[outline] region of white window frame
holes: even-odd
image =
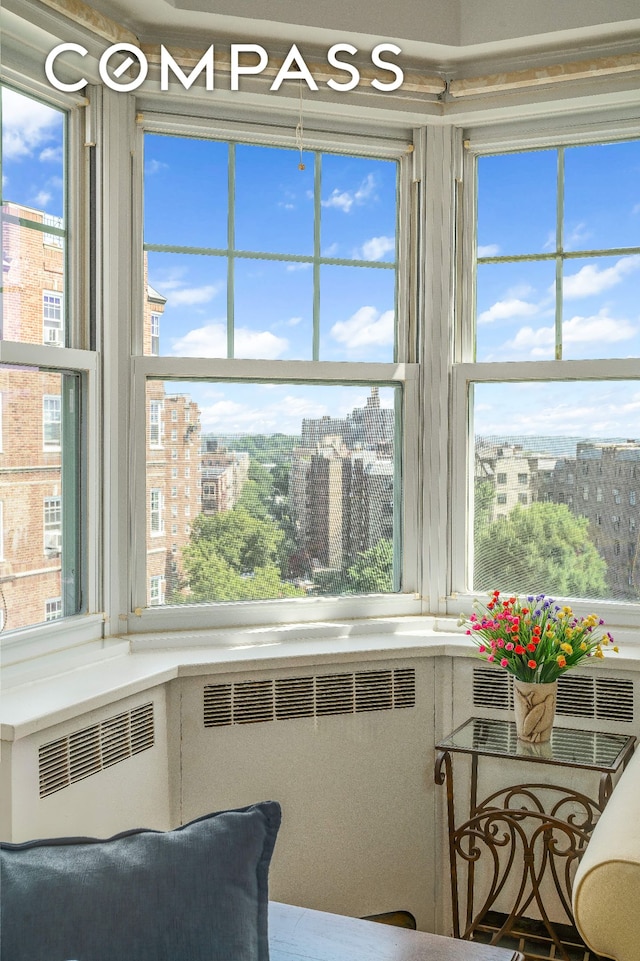
[[[151,537],[158,537],[164,535],[164,498],[162,488],[149,488],[149,532]]]
[[[150,578],[150,585],[149,590],[150,606],[160,606],[164,604],[164,599],[165,595],[164,588],[165,578],[161,575],[152,575]]]
[[[61,554],[62,550],[62,495],[46,496],[43,502],[43,551],[46,557],[51,557]]]
[[[449,614],[472,613],[474,594],[469,588],[473,550],[472,495],[473,445],[473,411],[472,388],[474,383],[503,383],[588,380],[598,381],[619,380],[638,380],[638,359],[472,362],[474,348],[472,314],[474,301],[476,184],[475,179],[476,161],[479,156],[498,153],[514,153],[520,150],[597,143],[637,138],[637,129],[632,124],[620,123],[607,129],[606,125],[576,127],[572,137],[561,130],[532,125],[526,135],[518,128],[510,132],[497,128],[466,131],[463,167],[465,184],[464,203],[464,221],[468,228],[463,237],[461,260],[466,266],[458,296],[457,330],[458,336],[457,361],[452,367],[452,401],[451,448],[452,478],[450,506],[451,528],[451,581],[446,608]],[[597,605],[608,625],[631,626],[637,623],[637,605],[614,600],[598,600]],[[594,600],[568,599],[577,615],[586,615],[593,609]]]
[[[343,138],[339,141],[321,133],[309,138],[308,149],[400,161],[399,249],[397,283],[399,362],[382,364],[361,362],[293,361],[225,360],[143,355],[142,333],[135,336],[132,362],[133,450],[139,443],[145,408],[145,386],[147,378],[186,381],[196,379],[257,381],[263,383],[355,384],[371,386],[400,385],[403,389],[402,471],[399,480],[402,503],[402,592],[397,594],[349,596],[333,598],[315,597],[253,602],[166,607],[161,612],[145,608],[147,586],[144,525],[146,511],[139,512],[146,496],[144,471],[137,472],[133,479],[131,515],[135,521],[132,554],[133,578],[133,609],[127,622],[131,632],[184,627],[186,619],[192,628],[290,621],[313,621],[335,616],[350,617],[422,613],[423,605],[419,593],[419,563],[422,546],[418,535],[420,456],[415,442],[420,424],[419,398],[421,372],[409,332],[410,303],[416,292],[410,285],[409,250],[409,215],[412,191],[411,182],[418,166],[425,162],[422,150],[418,158],[407,151],[406,139]],[[138,127],[137,174],[142,185],[142,145],[144,132],[163,132],[178,135],[200,135],[216,139],[212,123],[144,112],[144,124]],[[274,128],[265,141],[265,128],[244,128],[240,138],[221,130],[219,140],[238,140],[291,147],[296,143],[293,134]],[[139,244],[142,251],[142,206],[134,214],[134,221],[139,227]],[[143,271],[139,266],[138,287],[143,290]],[[184,453],[184,460],[191,459],[188,448]]]
[[[152,310],[150,318],[151,342],[150,349],[151,355],[155,356],[159,355],[160,335],[160,327],[161,313]]]
[[[62,398],[61,394],[53,395],[45,394],[43,397],[42,416],[43,450],[46,452],[59,452],[61,448],[62,412]],[[59,435],[57,441],[47,440],[47,434],[53,432]],[[57,424],[57,431],[54,429]]]
[[[45,622],[48,622],[62,618],[63,614],[62,607],[62,597],[57,597],[55,598],[50,598],[45,601],[45,614],[44,618]]]
[[[163,445],[163,417],[162,419],[163,404],[161,400],[153,399],[149,401],[149,447],[153,449],[162,449]]]
[[[43,290],[43,343],[49,346],[54,346],[58,347],[64,345],[64,296],[63,292],[50,290]],[[46,299],[53,300],[57,300],[59,304],[48,304]],[[47,316],[54,311],[60,315],[57,317]]]

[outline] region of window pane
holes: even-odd
[[[478,199],[477,203],[478,231],[478,257],[488,257],[541,253],[556,250],[556,205],[557,151],[549,150],[483,157],[478,159]]]
[[[564,246],[566,250],[598,250],[609,248],[640,245],[640,192],[638,188],[640,173],[640,140],[629,142],[572,147],[565,150],[565,179],[564,202],[565,228]]]
[[[526,594],[543,592],[563,596],[640,602],[640,493],[640,439],[638,432],[640,401],[640,381],[560,382],[474,385],[474,590],[502,590]]]
[[[227,237],[228,183],[227,174],[228,146],[224,143],[187,138],[145,134],[145,194],[144,198],[145,242],[153,244],[227,249]]]
[[[313,328],[313,264],[308,264],[236,259],[234,270],[235,304],[234,329],[234,356],[239,358],[312,360]]]
[[[358,158],[324,154],[322,161],[321,232],[321,253],[323,257],[380,261],[395,261],[396,206],[396,186],[397,166],[395,162],[366,158]]]
[[[0,370],[0,389],[2,404],[2,442],[0,446],[0,501],[2,505],[3,532],[0,574],[7,614],[5,628],[12,630],[77,612],[80,593],[80,506],[82,498],[78,482],[80,467],[78,449],[80,396],[78,379],[75,375],[54,373],[33,368],[3,366]]]
[[[477,361],[545,360],[555,358],[555,261],[488,264],[478,265],[476,298],[477,308],[476,329]]]
[[[144,308],[144,350],[146,354],[204,357],[225,357],[227,353],[227,308],[226,291],[227,261],[223,257],[149,252],[145,257],[145,268],[148,278]]]
[[[166,448],[164,455],[147,447],[147,605],[298,597],[313,594],[339,594],[393,591],[399,551],[396,510],[397,440],[395,426],[400,387],[197,382],[185,384],[150,380],[147,384],[147,423],[151,424],[154,406],[162,401]],[[166,437],[177,423],[177,440],[169,442]]]
[[[320,359],[324,360],[392,362],[394,357],[395,327],[395,271],[375,268],[323,265],[320,271],[321,318]]]
[[[314,244],[314,171],[313,154],[308,154],[304,171],[299,171],[300,155],[298,151],[258,146],[238,145],[236,149],[235,184],[235,248],[240,250],[302,255],[312,255]]]
[[[6,88],[2,88],[2,251],[3,275],[1,337],[8,340],[58,346],[65,343],[64,151],[65,115],[60,111]]]
[[[640,253],[632,256],[573,259],[564,263],[563,294],[563,359],[640,357],[640,325],[638,321],[638,292],[640,284]]]

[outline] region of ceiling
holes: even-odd
[[[144,42],[186,42],[202,47],[217,40],[279,44],[304,43],[317,47],[341,41],[352,43],[360,49],[369,49],[380,40],[395,41],[406,55],[441,64],[503,55],[582,47],[586,49],[630,39],[640,40],[640,0],[461,0],[369,0],[364,6],[337,0],[257,0],[147,0],[88,0],[88,4],[132,30]]]

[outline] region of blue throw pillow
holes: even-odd
[[[278,802],[264,802],[241,809],[208,815],[168,832],[130,830],[107,840],[84,838],[62,838],[1,845],[2,914],[1,961],[268,961],[268,871],[281,816]]]

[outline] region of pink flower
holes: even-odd
[[[500,664],[503,668],[507,666],[508,665],[508,661],[507,658],[502,658],[500,662]]]
[[[487,658],[488,661],[492,662],[496,659],[495,658],[493,654],[489,654]]]
[[[511,642],[506,643],[505,645],[505,649],[508,651],[510,651],[514,649],[514,643],[510,641]]]
[[[484,653],[488,650],[487,649],[485,645],[480,645],[478,649],[479,651],[479,653]]]

